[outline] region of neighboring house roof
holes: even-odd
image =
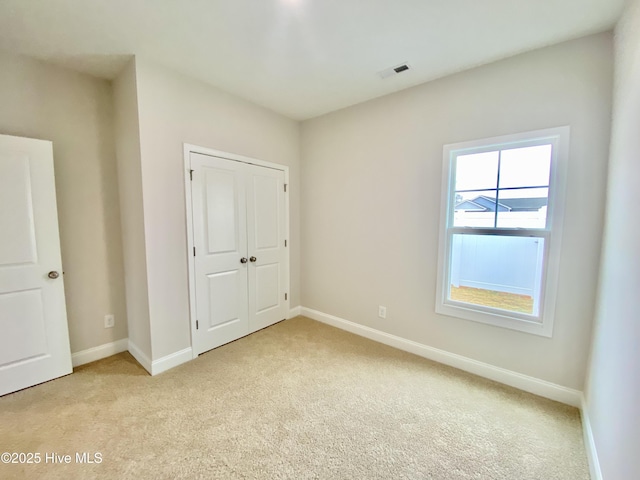
[[[488,210],[484,207],[470,200],[466,200],[459,203],[455,205],[455,210],[472,211],[484,212]]]
[[[548,203],[548,197],[536,197],[534,198],[523,198],[501,199],[500,203],[508,206],[511,211],[536,211],[543,207],[546,207]]]
[[[531,211],[537,211],[541,208],[547,206],[548,197],[535,197],[533,198],[508,198],[500,199],[498,203],[498,211],[510,211],[514,212]],[[494,212],[495,208],[496,198],[482,195],[470,200],[465,200],[455,205],[455,210],[482,212]]]
[[[491,212],[495,211],[495,198],[492,199],[491,197],[480,196],[470,200],[466,200],[459,203],[455,206],[455,210],[459,210],[477,212]],[[499,202],[498,207],[498,211],[509,211],[508,207]]]

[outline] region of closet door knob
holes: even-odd
[[[242,257],[240,260],[241,263],[243,264],[247,263],[247,259],[246,257]]]
[[[255,256],[251,256],[249,260],[252,262],[252,263],[257,261],[257,258]]]

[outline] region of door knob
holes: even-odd
[[[48,273],[48,277],[51,279],[57,279],[59,277],[59,273],[56,271],[51,271]]]
[[[240,260],[241,263],[243,264],[247,263],[247,259],[246,257],[242,257]]]
[[[249,260],[252,262],[252,263],[257,261],[257,258],[255,256],[251,256]]]

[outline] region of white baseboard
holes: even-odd
[[[601,480],[603,479],[600,466],[590,421],[585,397],[582,394],[581,399],[581,415],[583,430],[584,442],[589,464],[590,474],[592,480]]]
[[[301,315],[301,311],[302,307],[301,306],[297,306],[292,308],[291,307],[288,318],[293,318],[297,316]]]
[[[140,348],[135,345],[130,339],[128,345],[128,350],[130,353],[138,362],[148,373],[152,374],[152,363],[150,359],[142,352]]]
[[[124,338],[116,341],[80,351],[72,354],[72,365],[75,367],[99,360],[128,350],[128,339]]]
[[[580,408],[582,393],[579,391],[478,361],[393,335],[337,317],[304,307],[301,307],[301,314],[315,320],[417,355],[486,378],[550,399],[576,407]]]
[[[157,360],[152,361],[143,353],[141,349],[128,339],[122,339],[114,342],[85,350],[72,354],[72,363],[74,367],[105,358],[128,350],[143,368],[152,375],[156,375],[181,364],[193,359],[191,346],[182,350],[166,356]]]
[[[177,352],[175,352],[152,362],[151,367],[151,375],[156,375],[165,371],[192,360],[193,356],[191,346]]]

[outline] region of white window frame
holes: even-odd
[[[548,337],[552,337],[559,271],[566,182],[569,154],[570,126],[564,126],[447,145],[443,149],[443,166],[437,287],[436,292],[436,313]],[[453,227],[453,221],[455,198],[455,168],[457,156],[462,155],[546,144],[552,144],[552,150],[546,227],[541,229],[461,227]],[[535,316],[488,307],[481,306],[447,299],[451,268],[451,246],[453,234],[468,234],[518,236],[535,236],[544,238],[544,258],[539,315]]]

